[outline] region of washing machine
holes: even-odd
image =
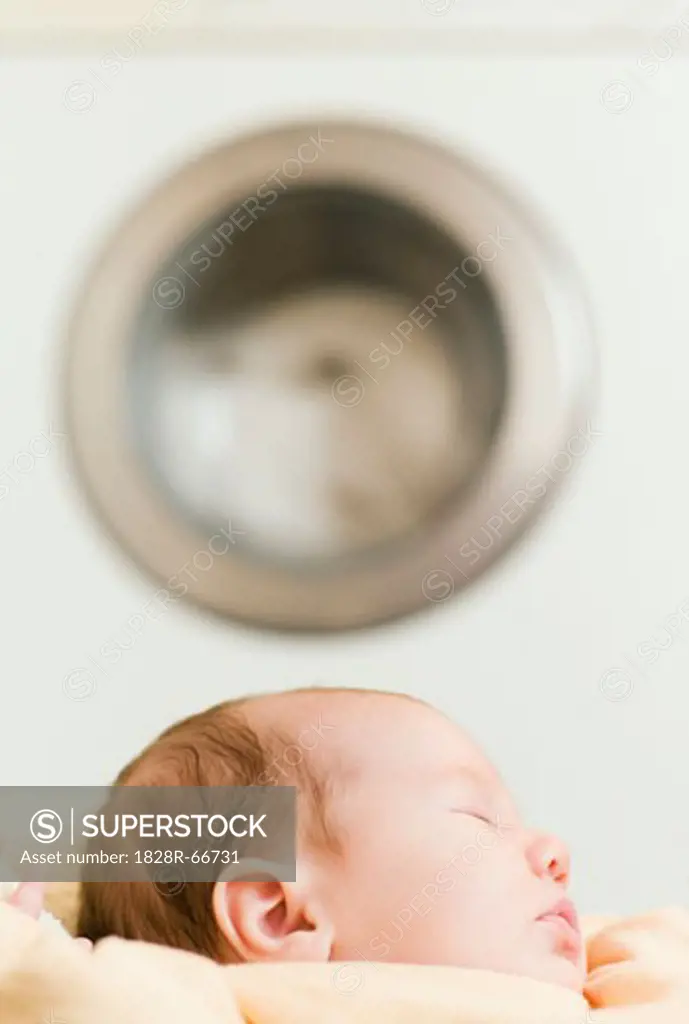
[[[2,547],[4,680],[0,776],[6,784],[104,783],[155,734],[175,719],[232,695],[318,684],[400,690],[426,699],[459,720],[484,743],[521,799],[528,820],[563,833],[573,848],[575,895],[585,911],[630,912],[686,899],[689,829],[685,820],[689,763],[685,738],[689,619],[685,370],[689,373],[685,240],[689,154],[683,134],[689,111],[689,16],[672,3],[419,0],[286,5],[273,0],[102,4],[103,9],[65,2],[2,9],[0,210],[2,226],[0,537]],[[355,559],[383,527],[358,509],[347,529],[313,513],[305,497],[318,482],[308,458],[290,502],[278,476],[324,436],[321,398],[285,429],[293,324],[312,347],[313,386],[348,432],[370,400],[373,418],[349,456],[352,471],[382,482],[377,443],[408,453],[407,478],[428,497],[448,455],[423,436],[427,425],[457,415],[449,365],[418,355],[434,333],[441,283],[477,300],[463,307],[484,353],[496,330],[506,341],[489,370],[477,355],[463,400],[484,433],[471,442],[464,474],[497,423],[509,423],[503,456],[459,531],[456,500],[442,527],[356,569],[346,586],[335,586],[314,568],[296,590],[280,563],[285,546],[308,559],[326,550]],[[232,456],[236,478],[273,452],[259,488],[237,506],[198,469],[218,424],[204,415],[218,394],[200,352],[207,347],[215,268],[232,258],[251,270],[230,296],[243,341],[245,415]],[[189,564],[187,484],[216,528],[213,547]],[[251,572],[221,558],[242,546],[249,521],[261,537]],[[417,529],[416,511],[394,497],[386,508],[385,529]],[[366,289],[375,270],[377,283],[405,281],[419,301],[401,305],[395,289]],[[273,302],[288,275],[319,286]],[[276,386],[267,382],[279,357],[264,339],[277,329],[284,359]],[[321,271],[336,265],[353,287],[333,291]],[[121,415],[125,377],[138,410],[130,422]],[[372,355],[382,322],[394,327],[385,354]],[[163,494],[179,497],[176,523],[165,521]],[[141,334],[156,344],[122,346]],[[142,491],[156,477],[156,500]]]

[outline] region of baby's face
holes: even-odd
[[[328,711],[328,720],[338,726],[337,742],[347,763],[359,765],[334,796],[345,849],[344,859],[324,868],[318,894],[335,929],[332,959],[444,964],[514,973],[581,991],[584,978],[584,957],[576,912],[565,896],[570,874],[568,849],[556,837],[528,829],[521,821],[507,790],[487,758],[458,727],[430,707],[396,697],[373,696]]]

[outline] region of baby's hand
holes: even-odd
[[[627,1006],[672,999],[680,995],[686,1000],[689,990],[689,913],[679,909],[669,909],[641,916],[618,921],[604,928],[589,941],[588,948],[589,973],[585,988],[585,994],[592,1007]]]
[[[21,883],[11,895],[7,901],[9,905],[13,906],[37,920],[43,911],[44,893],[44,887],[43,883]]]
[[[36,920],[39,920],[44,913],[50,917],[44,907],[44,894],[45,888],[43,883],[20,883],[16,890],[10,896],[7,903]],[[81,947],[92,949],[92,944],[89,939],[79,938],[75,940]]]

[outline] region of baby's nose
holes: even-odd
[[[542,833],[538,833],[532,840],[528,848],[527,854],[530,865],[535,874],[544,878],[550,878],[561,885],[567,885],[569,881],[571,860],[569,851],[564,842],[554,835]]]

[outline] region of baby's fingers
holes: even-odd
[[[666,910],[622,921],[605,928],[590,940],[587,951],[589,971],[585,991],[590,1003],[595,1007],[627,1005],[658,1001],[679,990],[689,987],[689,914],[680,910]]]
[[[8,903],[34,919],[38,919],[43,909],[44,889],[44,883],[30,882],[32,883],[21,883],[9,898]]]

